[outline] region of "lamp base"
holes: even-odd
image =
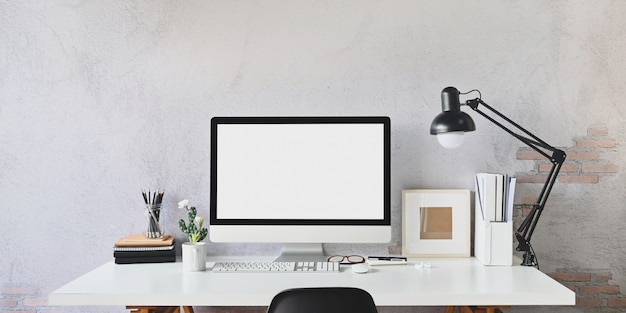
[[[538,265],[535,263],[535,255],[529,251],[526,251],[523,255],[523,260],[521,264],[523,266],[534,266]]]
[[[516,250],[524,252],[523,256],[523,260],[521,264],[523,266],[530,266],[537,267],[536,259],[535,255],[529,241],[526,240],[519,230],[518,230],[515,235],[517,239],[518,243]]]

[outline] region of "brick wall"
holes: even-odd
[[[617,148],[617,141],[610,137],[608,129],[603,126],[593,126],[588,129],[586,136],[574,139],[575,145],[569,148],[561,148],[567,153],[567,158],[561,169],[558,179],[558,183],[575,184],[600,184],[603,178],[621,172],[619,166],[613,163],[608,155]],[[601,313],[626,312],[626,295],[622,294],[620,286],[611,284],[612,274],[608,269],[588,269],[562,268],[553,273],[547,273],[554,279],[576,292],[576,307],[586,313]],[[517,159],[534,161],[534,168],[526,173],[516,173],[518,183],[544,183],[551,164],[542,156],[529,148],[522,148],[516,152]],[[516,221],[518,225],[529,212],[536,198],[524,198],[521,203],[515,205],[516,211]]]
[[[621,293],[620,286],[611,284],[612,274],[609,270],[585,269],[557,269],[556,273],[549,273],[550,276],[572,290],[576,292],[576,306],[587,313],[601,313],[626,312],[626,296]]]
[[[602,176],[608,175],[612,175],[620,171],[619,166],[604,158],[606,153],[614,151],[617,145],[616,140],[609,137],[608,130],[605,126],[595,126],[588,129],[586,136],[579,138],[575,138],[575,146],[568,148],[560,148],[567,153],[567,159],[561,168],[558,181],[562,183],[597,184]],[[526,173],[517,173],[517,183],[544,183],[552,164],[543,156],[530,148],[524,147],[517,151],[516,156],[518,160],[531,160],[535,162],[534,169]]]
[[[593,126],[588,128],[586,136],[578,138],[573,138],[575,143],[573,147],[566,148],[560,147],[567,155],[566,161],[561,167],[558,178],[558,183],[575,184],[595,184],[600,183],[600,178],[605,176],[617,174],[620,170],[619,166],[613,163],[606,155],[616,149],[617,143],[615,139],[609,137],[609,132],[607,127],[603,126]],[[552,165],[545,157],[528,147],[522,147],[516,153],[517,160],[527,160],[534,161],[534,167],[530,171],[521,173],[516,173],[518,184],[544,184]],[[531,210],[533,204],[538,199],[534,198],[525,198],[519,203],[515,205],[516,212],[515,222],[517,227]]]
[[[47,307],[47,298],[50,290],[16,286],[12,287],[3,287],[0,290],[0,312],[23,313],[58,313],[63,312],[53,308]]]

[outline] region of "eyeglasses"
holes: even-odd
[[[332,255],[334,256],[330,256],[327,260],[329,262],[337,262],[341,264],[354,264],[363,263],[365,262],[365,258],[363,256],[355,255],[344,256],[340,255]]]

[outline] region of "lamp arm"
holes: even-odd
[[[469,107],[511,135],[527,145],[550,161],[552,165],[541,191],[530,212],[516,231],[515,235],[518,242],[518,246],[516,250],[524,252],[524,259],[522,265],[529,266],[537,266],[536,259],[530,242],[534,231],[559,172],[562,165],[565,161],[566,155],[564,151],[553,147],[534,135],[493,108],[485,103],[479,98],[465,102]],[[507,127],[479,109],[479,105],[483,106],[524,134],[524,136]],[[551,152],[551,155],[546,152]]]

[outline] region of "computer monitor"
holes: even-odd
[[[283,243],[283,251],[280,260],[315,260],[323,257],[322,243],[387,243],[391,239],[390,206],[390,119],[386,117],[214,117],[211,121],[211,179],[209,239],[213,242]]]

